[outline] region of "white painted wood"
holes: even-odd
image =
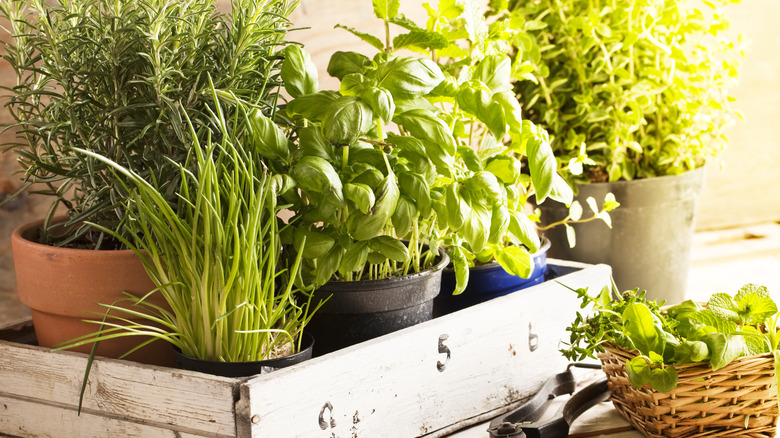
[[[112,418],[120,418],[157,427],[216,436],[235,436],[234,397],[235,379],[221,378],[198,373],[139,364],[127,361],[97,358],[94,362],[84,400],[83,413]],[[83,354],[68,352],[53,352],[43,348],[0,341],[0,397],[22,399],[46,408],[75,412],[87,357]],[[71,428],[76,430],[89,420],[62,413],[51,423],[44,416],[41,421],[53,431]],[[1,422],[0,432],[6,432]]]
[[[240,424],[250,429],[239,428],[240,434],[253,437],[278,436],[314,437],[441,436],[455,425],[460,428],[483,420],[482,414],[490,411],[499,412],[535,392],[549,376],[564,369],[567,363],[559,352],[559,341],[566,338],[565,328],[573,319],[579,305],[575,294],[556,282],[546,283],[309,361],[296,367],[253,378],[241,385],[241,400],[237,409]],[[599,289],[609,281],[609,266],[599,265],[560,277],[558,281],[571,286]],[[449,361],[440,348],[440,340],[450,352]],[[444,363],[444,370],[439,372],[438,363]],[[537,347],[533,352],[529,347],[529,342]]]
[[[544,380],[565,367],[558,343],[578,307],[576,295],[554,281],[546,283],[288,368],[247,380],[226,378],[111,359],[97,358],[89,382],[82,416],[76,416],[78,393],[87,357],[80,353],[50,351],[43,348],[0,340],[0,433],[22,436],[137,436],[162,437],[173,436],[312,437],[441,436],[507,411],[539,388]],[[556,279],[569,286],[599,289],[608,282],[610,267],[551,260],[551,264],[571,267],[575,271]]]
[[[114,418],[84,413],[80,417],[76,417],[76,412],[71,409],[42,404],[38,402],[0,396],[0,430],[15,437],[44,438],[67,438],[71,437],[88,438],[122,437],[131,438],[191,438],[217,435],[208,435],[194,434],[127,421],[119,418]]]

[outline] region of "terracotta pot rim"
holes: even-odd
[[[65,255],[69,254],[76,255],[83,257],[90,253],[94,253],[100,257],[126,257],[130,255],[136,256],[135,252],[130,249],[92,249],[76,248],[60,247],[41,243],[29,237],[29,235],[42,227],[45,219],[40,219],[25,223],[15,228],[12,233],[11,240],[17,243],[40,250],[55,251]],[[53,223],[58,223],[66,220],[68,216],[58,216],[54,218]]]

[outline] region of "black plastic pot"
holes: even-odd
[[[611,212],[612,228],[600,221],[591,222],[573,225],[576,233],[576,246],[570,249],[564,227],[555,227],[545,232],[552,245],[548,253],[550,257],[594,264],[605,263],[611,266],[616,284],[620,290],[639,288],[647,290],[648,298],[663,299],[670,303],[684,301],[694,226],[694,217],[697,199],[703,185],[705,167],[676,175],[607,183],[579,184],[577,198],[584,206],[586,197],[593,196],[600,207],[606,194],[612,192],[621,206]],[[543,225],[565,218],[568,211],[563,205],[548,202],[541,205]]]
[[[306,328],[317,338],[316,356],[324,354],[408,327],[430,320],[433,315],[433,299],[439,294],[442,270],[449,264],[449,257],[442,250],[438,264],[424,271],[406,276],[379,280],[353,281],[331,281],[315,291],[313,302],[329,299],[314,315]]]
[[[304,333],[302,348],[300,352],[284,357],[259,361],[245,362],[224,362],[210,361],[193,358],[182,354],[178,348],[174,348],[175,359],[177,368],[183,369],[227,377],[246,377],[258,374],[263,374],[271,372],[275,370],[300,363],[311,358],[313,354],[314,340],[311,334]]]
[[[538,251],[532,254],[533,270],[528,278],[523,278],[509,273],[495,261],[470,268],[468,285],[460,295],[452,295],[456,285],[455,271],[450,268],[443,270],[440,294],[434,299],[434,316],[439,316],[463,309],[544,282],[547,269],[547,251],[550,247],[550,241],[544,238],[542,244]]]

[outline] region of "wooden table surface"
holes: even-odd
[[[598,437],[611,438],[642,438],[643,435],[631,427],[627,421],[623,419],[613,407],[611,402],[602,402],[587,411],[575,421],[570,430],[569,438],[594,438]],[[485,422],[457,432],[448,436],[451,438],[488,438],[487,428],[490,422]],[[565,401],[561,399],[561,404]]]

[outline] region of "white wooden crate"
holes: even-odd
[[[609,281],[610,267],[549,260],[555,268],[570,271],[552,281],[290,367],[248,379],[224,378],[177,369],[144,365],[122,360],[96,358],[89,380],[81,416],[75,413],[87,357],[81,353],[57,352],[19,342],[0,340],[0,434],[28,437],[104,437],[108,436],[151,437],[404,437],[438,437],[509,410],[537,390],[549,376],[565,369],[566,361],[558,352],[560,340],[566,338],[565,329],[580,305],[575,294],[560,284],[598,290]],[[13,338],[13,330],[0,331],[0,338]]]

